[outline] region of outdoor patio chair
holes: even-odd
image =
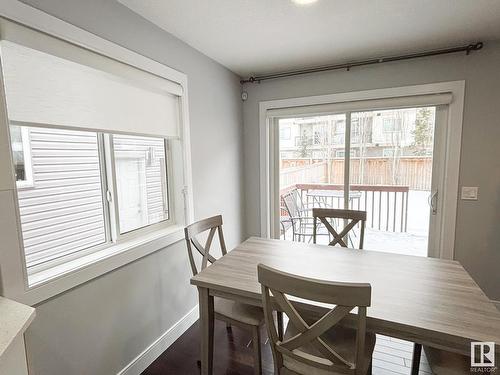
[[[286,233],[288,230],[292,225],[292,221],[291,221],[286,208],[284,205],[280,207],[280,238],[282,234],[284,239],[286,240]]]
[[[285,193],[281,197],[288,215],[288,219],[291,223],[292,233],[292,241],[305,241],[307,237],[311,241],[313,234],[313,228],[314,220],[311,215],[312,209],[308,205],[304,204],[297,189],[293,189]]]

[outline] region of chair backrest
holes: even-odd
[[[285,207],[288,212],[289,216],[293,218],[297,218],[301,217],[302,213],[301,207],[299,204],[299,196],[298,191],[297,189],[293,189],[289,191],[282,195],[282,199],[284,203]]]
[[[333,236],[333,240],[329,244],[330,246],[334,246],[338,243],[341,247],[349,247],[344,238],[360,221],[361,230],[360,228],[359,249],[363,249],[364,239],[364,234],[367,215],[366,211],[339,209],[313,208],[312,213],[314,219],[313,232],[313,242],[316,243],[317,223],[318,219],[325,226],[329,233]],[[342,231],[339,234],[333,227],[328,219],[343,219],[349,221]]]
[[[198,272],[194,258],[193,247],[202,255],[201,271],[202,270],[207,267],[208,263],[213,263],[216,259],[209,253],[216,230],[217,231],[219,239],[222,255],[226,255],[227,252],[222,227],[222,215],[216,216],[201,220],[185,227],[185,238],[187,246],[189,258],[193,274],[195,276]],[[205,246],[202,246],[200,242],[197,240],[196,236],[207,231],[209,231]]]
[[[283,355],[307,365],[323,370],[357,374],[356,369],[363,367],[366,327],[366,309],[371,303],[371,285],[366,283],[345,283],[324,281],[302,277],[283,272],[264,265],[258,264],[258,279],[261,284],[263,304],[266,324],[276,366],[278,370],[284,367]],[[354,350],[354,362],[348,361],[323,340],[320,336],[333,327],[349,314],[354,307],[358,307],[357,320],[356,346]],[[325,313],[319,320],[310,325],[310,318],[305,319],[288,299],[287,295],[293,296],[312,301],[337,305]],[[288,317],[290,323],[298,334],[288,339],[280,340],[273,316],[273,311],[283,311]],[[314,347],[320,356],[312,355],[301,350],[303,346]]]

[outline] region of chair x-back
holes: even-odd
[[[313,243],[316,243],[318,220],[325,226],[329,233],[333,236],[333,240],[328,244],[331,246],[338,244],[343,247],[349,247],[344,239],[348,234],[360,222],[360,227],[359,249],[363,249],[364,239],[364,234],[367,215],[366,211],[339,209],[317,208],[313,208],[312,212],[314,220],[313,229]],[[338,232],[335,229],[331,224],[331,219],[341,219],[349,221],[342,231]]]
[[[226,246],[222,229],[222,216],[219,215],[196,222],[190,225],[185,228],[185,238],[187,245],[189,259],[193,274],[193,276],[197,274],[198,270],[195,261],[193,251],[193,247],[199,252],[202,257],[201,270],[207,267],[208,262],[213,263],[216,259],[209,253],[216,231],[218,235],[222,256],[227,254]],[[209,230],[209,234],[203,247],[196,237],[196,236]]]
[[[260,327],[264,321],[263,312],[261,308],[218,297],[214,297],[214,315],[216,319],[226,322],[228,329],[232,325],[237,325],[252,332],[252,336],[254,355],[254,374],[258,375],[261,374],[261,368]],[[193,223],[185,228],[185,238],[187,246],[189,259],[192,270],[193,276],[199,272],[195,261],[193,247],[202,257],[200,272],[210,264],[216,261],[215,257],[209,253],[216,233],[218,234],[222,256],[226,255],[227,253],[222,227],[222,216],[218,215]],[[204,247],[199,241],[196,236],[208,231],[208,235]]]
[[[371,372],[371,359],[375,343],[375,334],[366,333],[366,311],[371,302],[371,285],[364,283],[342,283],[317,280],[293,275],[259,264],[258,269],[258,279],[261,284],[265,318],[275,364],[275,373],[279,375],[298,374],[302,375],[317,374],[323,375],[342,374],[364,375]],[[292,296],[307,300],[336,306],[331,308],[317,321],[303,311],[299,312],[287,296]],[[289,320],[283,340],[280,340],[273,317],[273,311],[281,311],[287,315]],[[356,307],[358,308],[356,329],[347,328],[339,323]]]

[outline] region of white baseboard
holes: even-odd
[[[198,306],[196,306],[191,310],[176,323],[165,332],[131,362],[116,375],[139,375],[161,354],[181,336],[199,317],[199,311]]]

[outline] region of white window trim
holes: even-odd
[[[184,201],[183,219],[168,227],[159,229],[140,236],[130,238],[116,245],[88,255],[66,266],[72,267],[72,271],[37,286],[28,288],[21,241],[19,217],[0,217],[1,237],[5,239],[5,246],[0,253],[2,295],[30,305],[36,304],[124,265],[182,240],[184,226],[193,220],[193,201],[189,119],[188,106],[188,81],[186,75],[160,63],[111,42],[20,2],[13,0],[3,0],[0,9],[0,17],[13,21],[130,65],[162,77],[179,84],[184,92],[180,98],[180,119],[182,147],[183,181],[181,182]],[[9,162],[0,163],[0,197],[6,205],[5,209],[16,213],[16,185],[12,170],[10,145],[0,144],[0,157],[5,157]],[[0,128],[1,142],[8,142],[7,129],[5,102],[0,99]]]
[[[273,183],[275,170],[274,165],[276,156],[271,154],[270,146],[274,134],[270,131],[272,119],[267,118],[267,111],[274,109],[309,106],[334,103],[343,103],[353,101],[402,97],[432,94],[451,93],[453,97],[448,109],[445,157],[444,178],[442,209],[443,225],[438,229],[440,234],[439,252],[438,257],[445,259],[454,259],[454,251],[459,178],[461,144],[465,87],[465,81],[453,81],[448,82],[425,84],[412,86],[378,89],[324,95],[263,101],[259,103],[259,135],[260,157],[260,204],[261,236],[270,238],[272,231],[271,207],[273,203],[273,194],[276,188]]]

